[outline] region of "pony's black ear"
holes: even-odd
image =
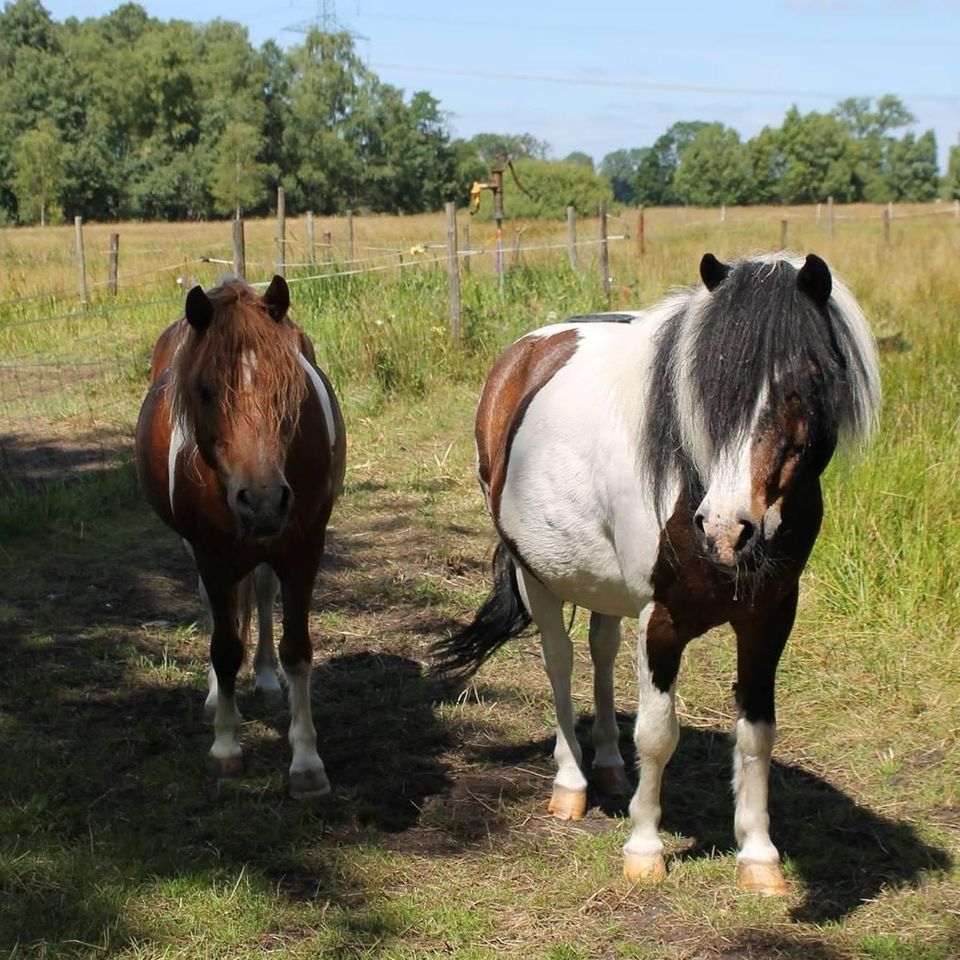
[[[798,273],[797,282],[799,289],[806,293],[818,304],[825,305],[829,299],[832,291],[832,278],[829,268],[823,259],[814,254],[810,253]]]
[[[711,253],[706,253],[702,258],[700,264],[700,275],[703,282],[707,289],[712,292],[728,275],[730,271],[730,266],[720,261]]]
[[[290,303],[289,288],[284,278],[279,275],[275,275],[264,294],[263,299],[269,315],[278,322],[283,319],[289,308]]]
[[[205,332],[213,317],[213,305],[204,292],[201,286],[197,285],[190,290],[186,298],[185,313],[186,319],[199,335]]]

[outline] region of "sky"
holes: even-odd
[[[683,120],[719,121],[737,130],[745,141],[766,126],[780,126],[788,107],[826,112],[846,97],[898,96],[916,117],[914,132],[935,131],[942,170],[950,146],[960,142],[960,0],[727,0],[726,4],[662,0],[570,0],[463,3],[435,0],[202,0],[140,0],[152,17],[200,22],[219,18],[243,23],[255,47],[271,38],[286,49],[304,40],[299,28],[326,15],[357,35],[356,50],[380,79],[407,92],[425,89],[438,99],[454,136],[467,138],[479,132],[529,133],[549,144],[556,159],[581,150],[598,162],[610,151],[651,145],[672,123]],[[120,6],[119,0],[40,0],[55,19],[98,17]]]

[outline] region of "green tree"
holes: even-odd
[[[746,202],[758,204],[773,204],[781,201],[781,180],[786,162],[781,146],[780,130],[764,127],[759,134],[746,143],[746,152],[750,171]]]
[[[835,115],[812,112],[803,116],[794,105],[788,110],[779,134],[783,160],[783,171],[780,181],[781,200],[788,203],[811,203],[821,201],[830,196],[840,202],[850,202],[858,199],[857,152],[849,132]]]
[[[614,200],[626,204],[632,204],[636,202],[636,186],[635,182],[638,168],[644,157],[650,148],[623,149],[612,152],[604,156],[600,164],[599,172],[610,181]]]
[[[950,146],[947,172],[944,178],[943,189],[944,196],[948,199],[960,199],[960,144]]]
[[[585,216],[595,216],[600,200],[610,201],[612,197],[609,182],[582,164],[522,158],[513,165],[523,189],[516,187],[509,175],[505,176],[504,211],[509,218],[542,218],[563,219],[567,206],[573,205],[578,213]],[[484,198],[482,210],[489,211],[492,207],[491,200]]]
[[[636,200],[640,203],[652,205],[670,205],[680,202],[673,182],[684,151],[700,130],[709,125],[700,121],[682,121],[672,125],[643,156],[638,165],[635,183]]]
[[[29,222],[38,220],[43,227],[52,219],[61,220],[62,212],[58,200],[64,182],[63,163],[64,148],[53,122],[49,120],[41,120],[35,129],[24,133],[17,139],[12,156],[13,170],[12,186],[17,199],[20,221]]]
[[[681,203],[705,206],[742,203],[749,199],[750,177],[749,158],[737,132],[718,122],[701,128],[684,149],[674,179],[674,190]]]
[[[901,140],[891,140],[887,152],[888,168],[887,179],[891,200],[898,201],[927,202],[933,200],[937,195],[940,184],[937,162],[937,147],[934,131],[927,131],[918,138],[908,132]]]
[[[235,212],[236,219],[240,218],[243,210],[252,208],[264,202],[269,166],[257,159],[264,147],[264,139],[258,130],[251,124],[233,121],[227,125],[217,144],[213,169],[211,188],[216,208],[223,213]]]
[[[595,166],[593,159],[587,153],[580,151],[573,151],[564,158],[562,162],[582,165],[594,172]]]

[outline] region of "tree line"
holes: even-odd
[[[427,91],[405,92],[382,81],[358,58],[349,35],[311,31],[302,43],[284,51],[272,40],[255,49],[241,24],[218,20],[203,24],[153,19],[136,3],[126,3],[104,17],[54,21],[39,0],[13,0],[0,12],[0,223],[56,221],[69,214],[97,220],[205,218],[269,212],[277,185],[284,185],[287,211],[330,214],[352,209],[394,213],[436,210],[448,199],[465,204],[472,181],[488,179],[492,165],[512,159],[518,183],[506,203],[508,216],[561,216],[568,203],[589,214],[600,199],[655,205],[811,202],[833,195],[837,201],[927,200],[937,195],[960,196],[960,148],[953,148],[947,177],[938,176],[934,133],[894,135],[914,120],[897,97],[843,101],[831,114],[802,114],[792,107],[779,130],[766,129],[745,144],[732,128],[699,122],[675,124],[650,147],[611,152],[598,164],[581,152],[553,161],[549,145],[528,134],[485,134],[454,140],[440,102]]]

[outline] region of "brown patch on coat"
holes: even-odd
[[[702,554],[693,520],[695,508],[688,494],[681,494],[662,532],[652,579],[655,603],[664,609],[654,626],[665,625],[667,614],[680,649],[711,628],[729,622],[733,624],[759,622],[776,615],[785,601],[794,591],[818,534],[822,517],[822,496],[818,478],[813,478],[788,491],[781,510],[781,524],[776,537],[766,545],[766,566],[755,572],[742,571],[737,574],[716,568]]]
[[[528,336],[515,343],[498,359],[486,381],[476,416],[476,438],[479,476],[488,493],[490,509],[495,524],[499,525],[500,498],[505,481],[513,439],[522,423],[527,409],[537,394],[570,359],[576,352],[579,336],[575,327],[547,337]]]
[[[759,524],[769,506],[783,499],[798,476],[802,458],[808,438],[808,428],[801,401],[796,394],[789,396],[783,408],[763,418],[755,431],[751,456],[752,511]]]

